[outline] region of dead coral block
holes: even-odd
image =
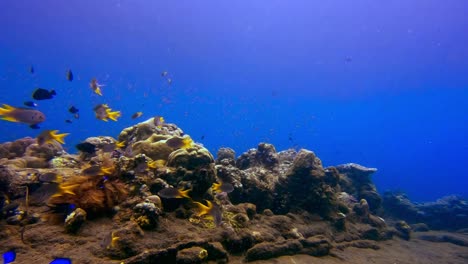
[[[177,252],[176,261],[177,264],[193,264],[202,263],[208,256],[208,252],[204,248],[198,247],[194,246],[196,247],[192,247],[184,249],[183,249]]]
[[[302,244],[296,240],[286,240],[279,243],[263,242],[254,246],[247,251],[246,256],[246,261],[264,260],[276,257],[287,255],[293,255],[299,253],[303,248]]]

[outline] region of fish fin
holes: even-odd
[[[218,183],[214,182],[216,183],[213,183],[212,188],[213,191],[219,192],[220,188],[222,184]]]
[[[112,174],[114,168],[112,167],[105,167],[104,169],[104,167],[100,169],[100,173],[106,175]]]
[[[199,210],[198,214],[196,215],[199,217],[205,215],[209,215],[211,210],[213,206],[211,202],[206,200],[207,204],[207,206],[203,204],[198,202],[194,202],[197,206]]]
[[[51,90],[49,93],[52,95],[56,95],[56,91],[55,90]]]
[[[108,111],[108,118],[114,121],[118,121],[117,120],[121,115],[120,111]]]
[[[179,190],[179,195],[183,198],[187,198],[191,199],[191,198],[188,194],[191,190],[192,189],[189,189],[185,190]]]
[[[2,120],[13,122],[19,122],[18,120],[12,117],[6,116],[1,117]]]
[[[182,148],[185,149],[192,147],[193,143],[193,140],[189,137],[187,137],[183,139],[183,144]]]
[[[53,130],[52,132],[51,130],[51,135],[53,139],[61,144],[65,144],[64,139],[68,134],[69,136],[69,133],[67,133],[57,134],[58,130]]]
[[[0,115],[5,115],[11,112],[11,111],[15,110],[15,108],[9,105],[5,104],[3,104],[3,107],[0,107]]]
[[[125,141],[118,141],[120,142],[116,142],[116,147],[119,148],[124,148],[125,146]]]
[[[98,87],[93,91],[100,96],[102,96],[102,93],[100,88]]]
[[[62,183],[63,181],[63,176],[59,175],[57,175],[56,178],[55,182],[58,183]]]

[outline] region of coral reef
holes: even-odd
[[[25,257],[28,248],[34,248],[36,252],[46,252],[52,247],[60,248],[58,255],[66,255],[80,263],[202,263],[210,262],[225,263],[232,258],[254,261],[299,254],[319,257],[350,247],[378,249],[377,241],[391,239],[393,235],[410,240],[413,235],[412,221],[395,221],[392,226],[375,214],[382,211],[381,200],[370,177],[376,170],[353,163],[324,168],[320,159],[311,151],[303,149],[277,152],[273,145],[261,142],[256,149],[251,149],[236,158],[235,152],[228,148],[219,149],[216,161],[208,150],[195,142],[174,124],[163,124],[152,118],[121,131],[118,140],[107,136],[90,137],[78,145],[79,155],[67,154],[60,145],[46,144],[39,147],[31,137],[0,145],[0,250],[17,248],[18,258]],[[430,206],[416,207],[407,200],[399,204],[385,195],[384,205],[393,205],[397,210],[403,203],[407,211],[419,221],[421,209],[443,215],[446,207],[463,209],[464,204],[453,199]],[[87,254],[69,245],[84,245]]]

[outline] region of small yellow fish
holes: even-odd
[[[233,185],[229,183],[222,182],[220,183],[213,183],[212,189],[216,192],[222,192],[229,193],[233,191],[234,189]]]
[[[136,119],[142,116],[143,114],[143,112],[138,112],[134,113],[131,117],[132,119]]]
[[[153,118],[154,124],[154,125],[158,127],[159,128],[161,128],[165,121],[163,117],[161,116],[156,116]]]
[[[88,176],[97,176],[97,175],[101,176],[106,175],[110,175],[114,172],[114,168],[112,167],[102,167],[98,165],[93,165],[95,166],[92,166],[82,170],[81,174]]]
[[[218,226],[220,225],[222,221],[222,213],[220,208],[215,202],[214,205],[211,201],[205,200],[207,204],[207,205],[198,202],[194,202],[194,204],[198,206],[198,211],[197,216],[199,217],[203,216],[207,216],[208,219],[212,219],[217,227]]]
[[[193,143],[193,140],[187,135],[183,137],[177,137],[177,136],[170,138],[166,140],[166,144],[170,147],[176,149],[186,149],[192,147]]]
[[[48,172],[39,175],[38,180],[42,182],[55,183],[62,183],[63,181],[63,177],[60,175],[56,173],[52,172]]]
[[[191,199],[189,195],[187,194],[192,190],[190,189],[186,190],[173,188],[172,187],[168,187],[161,190],[158,193],[159,196],[165,198],[169,199],[172,198],[187,198]]]
[[[97,119],[108,122],[108,119],[115,121],[117,121],[120,116],[121,116],[121,112],[119,111],[112,111],[112,109],[106,104],[98,104],[94,109],[95,115]]]
[[[121,238],[115,233],[117,232],[113,231],[109,234],[111,235],[104,241],[107,243],[106,249],[116,248],[118,241]]]
[[[104,85],[100,85],[97,81],[96,78],[93,78],[90,82],[90,87],[94,92],[95,93],[101,96],[102,96],[102,93],[100,88]]]
[[[155,169],[165,167],[166,163],[166,160],[160,159],[159,160],[155,160],[148,163],[148,167],[152,169]]]
[[[64,139],[69,133],[56,134],[58,133],[58,130],[46,130],[42,132],[37,136],[37,144],[41,146],[42,145],[46,143],[52,143],[55,141],[61,144],[65,144]]]
[[[0,119],[7,121],[24,123],[30,125],[30,127],[35,129],[39,128],[37,124],[44,122],[46,119],[45,115],[41,112],[37,110],[33,109],[21,108],[17,108],[3,103],[3,107],[0,107]]]

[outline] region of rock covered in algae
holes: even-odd
[[[196,246],[188,248],[184,249],[183,249],[177,252],[176,261],[177,264],[192,264],[201,263],[205,261],[205,260],[208,256],[208,252],[206,249]]]
[[[12,142],[6,142],[2,144],[0,144],[0,158],[5,158],[10,159],[24,156],[25,153],[28,146],[37,142],[36,141],[35,139],[30,137],[26,137]]]
[[[157,188],[151,188],[156,192],[165,187],[170,186],[178,188],[191,188],[191,198],[199,198],[204,196],[215,180],[214,158],[206,148],[193,142],[189,136],[184,134],[182,130],[173,124],[163,124],[158,126],[154,122],[154,117],[146,121],[125,129],[119,134],[119,140],[124,143],[132,149],[130,157],[122,158],[125,162],[121,163],[121,171],[130,169],[136,172],[137,164],[147,165],[151,162],[158,164],[156,168],[145,168],[146,173],[142,171],[143,175],[152,173],[164,182],[159,181],[155,186],[152,179],[147,183]],[[136,159],[143,155],[149,159],[144,162]]]
[[[80,208],[76,208],[73,212],[68,215],[65,220],[65,230],[70,233],[76,233],[86,220],[87,215],[86,211]]]
[[[216,163],[219,164],[222,162],[225,162],[229,164],[235,165],[235,152],[233,149],[229,148],[220,148],[217,153],[217,156]]]
[[[342,190],[354,196],[359,199],[365,199],[369,203],[370,209],[374,213],[381,209],[382,200],[375,186],[372,182],[371,177],[377,170],[376,168],[368,168],[358,164],[350,163],[335,166],[335,167],[341,175],[340,179],[340,183]]]
[[[165,123],[161,125],[156,125],[155,118],[151,118],[147,120],[130,127],[126,128],[120,133],[119,137],[119,141],[126,142],[130,144],[135,143],[139,141],[143,141],[154,135],[176,136],[180,137],[184,136],[184,132],[174,124],[167,124]]]
[[[271,144],[260,143],[257,150],[252,149],[240,156],[236,162],[237,169],[230,165],[217,164],[218,178],[232,182],[239,182],[242,187],[232,193],[233,202],[248,202],[257,204],[259,210],[270,209],[277,213],[285,213],[296,208],[314,212],[326,217],[330,217],[337,212],[337,205],[335,192],[337,181],[332,181],[326,176],[320,160],[310,151],[302,150],[298,152],[290,151],[277,153]]]
[[[153,203],[148,200],[144,201],[146,202],[138,203],[134,208],[134,213],[133,218],[134,220],[141,228],[146,229],[153,229],[157,227],[158,225],[159,216],[161,213],[161,209],[158,207]]]

